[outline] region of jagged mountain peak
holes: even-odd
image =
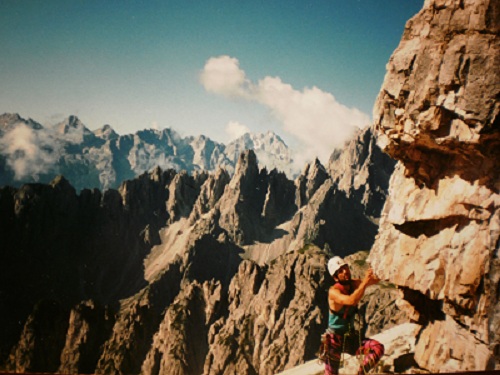
[[[226,148],[226,155],[236,163],[240,154],[244,151],[250,149],[254,150],[256,156],[260,167],[265,167],[269,170],[276,169],[285,173],[290,176],[294,176],[296,172],[294,168],[292,155],[287,145],[278,135],[271,131],[264,133],[246,133],[228,144]]]
[[[73,192],[74,195],[75,191],[75,190],[68,180],[63,176],[59,174],[52,182],[51,180],[50,187],[51,185],[54,189],[61,190],[67,190]]]
[[[0,126],[2,126],[16,122],[23,122],[27,121],[23,119],[19,114],[15,113],[5,113],[1,115],[0,116]]]
[[[326,170],[325,168],[318,158],[314,158],[316,159],[314,161],[310,163],[310,166],[309,173],[316,173],[319,171],[325,172],[326,174]]]
[[[253,172],[258,171],[258,167],[257,158],[254,150],[248,149],[241,153],[236,166],[235,175],[243,175],[247,173],[248,170]]]
[[[320,173],[328,174],[325,167],[318,158],[314,158],[316,159],[311,162],[306,164],[303,169],[301,173],[301,176],[308,178],[317,174]]]
[[[167,127],[160,131],[161,136],[166,137],[172,138],[173,139],[178,140],[182,139],[181,135],[175,130],[173,128]]]
[[[64,130],[68,128],[85,128],[85,126],[81,120],[76,116],[74,115],[70,115],[62,121],[55,126],[63,130]]]
[[[247,148],[251,148],[255,150],[272,146],[276,148],[287,147],[286,143],[275,133],[272,131],[268,131],[264,133],[251,133],[247,132],[227,145],[229,146],[234,144],[243,145]]]
[[[33,139],[33,148],[36,152],[36,158],[44,160],[36,169],[39,182],[48,183],[58,174],[64,174],[78,191],[82,189],[98,187],[102,189],[117,188],[122,181],[133,178],[158,166],[164,169],[186,170],[190,173],[203,170],[212,172],[223,167],[229,174],[233,175],[241,153],[249,149],[253,149],[259,168],[274,169],[293,177],[295,173],[289,149],[280,137],[271,131],[259,134],[248,133],[227,145],[215,141],[204,135],[183,137],[172,128],[156,129],[144,129],[132,134],[119,135],[109,124],[91,132],[77,116],[71,115],[62,121],[39,133]],[[17,114],[5,114],[0,117],[0,138],[19,123],[37,130],[44,128],[32,120],[26,120]],[[16,153],[5,148],[0,156],[8,160],[6,167],[7,171],[14,170],[14,165],[30,164],[33,160],[26,160],[26,154]],[[18,186],[22,183],[32,181],[28,173],[24,173],[22,178],[13,179],[14,173],[6,173],[0,183]]]
[[[112,127],[108,124],[107,124],[102,127],[98,129],[93,132],[97,137],[107,140],[110,140],[117,139],[119,136]]]
[[[75,144],[84,142],[84,140],[95,135],[89,130],[77,116],[72,115],[55,125],[56,132],[66,140],[70,142]]]
[[[43,129],[43,126],[30,118],[27,120],[22,117],[16,113],[5,113],[0,116],[0,131],[7,131],[12,129],[19,124],[24,124],[32,129],[37,130]]]
[[[321,185],[330,177],[327,171],[317,157],[313,162],[307,164],[304,168],[301,174],[297,177],[295,181],[295,185],[297,186],[298,192],[296,199],[296,203],[298,207],[302,207],[304,205],[308,202],[316,192]]]
[[[333,152],[330,158],[327,169],[330,176],[337,184],[340,189],[346,192],[349,196],[353,195],[357,196],[365,203],[368,215],[374,217],[379,217],[386,198],[387,186],[386,184],[389,180],[389,176],[393,173],[396,162],[385,153],[384,154],[376,144],[376,138],[371,127],[359,130],[355,137],[350,141],[345,144],[342,150],[338,149]]]

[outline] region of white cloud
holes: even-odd
[[[239,67],[239,61],[235,58],[227,56],[209,58],[200,76],[200,80],[207,91],[230,97],[240,97],[260,103],[268,108],[272,114],[283,125],[283,131],[294,137],[301,144],[295,154],[296,161],[303,164],[317,157],[325,164],[335,147],[340,147],[353,135],[356,130],[370,124],[370,117],[356,108],[350,108],[338,102],[332,94],[315,87],[305,88],[301,91],[284,82],[278,77],[265,77],[256,83],[251,82],[246,76],[245,72]]]
[[[234,140],[240,137],[246,133],[250,133],[250,129],[246,126],[236,121],[231,121],[226,125],[225,130],[229,137],[230,141]]]
[[[24,179],[31,176],[36,181],[40,174],[48,172],[54,165],[58,158],[59,154],[54,138],[49,132],[44,129],[36,131],[23,123],[19,123],[10,131],[5,134],[0,140],[0,151],[6,158],[7,165],[14,171],[16,180]]]
[[[230,97],[247,97],[247,85],[249,82],[246,78],[245,72],[239,68],[239,63],[237,59],[227,56],[222,56],[218,57],[213,57],[207,60],[203,70],[200,75],[200,81],[207,91]]]

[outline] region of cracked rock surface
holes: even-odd
[[[399,161],[391,178],[388,198],[383,211],[378,236],[369,257],[378,275],[400,286],[417,292],[430,303],[437,302],[442,314],[417,311],[425,327],[417,341],[415,358],[420,367],[433,371],[484,370],[500,366],[499,350],[500,340],[498,289],[500,274],[499,244],[500,224],[499,166],[500,134],[499,112],[500,74],[500,2],[494,1],[427,0],[421,11],[408,22],[401,42],[389,62],[385,80],[374,109],[376,131],[381,148]]]

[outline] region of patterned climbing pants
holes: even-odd
[[[384,353],[384,346],[376,340],[366,338],[361,341],[361,347],[358,332],[352,332],[354,333],[343,335],[328,333],[325,334],[322,341],[322,351],[324,355],[322,359],[325,363],[325,375],[335,375],[339,373],[339,369],[343,352],[353,355],[363,355],[363,362],[358,371],[358,374],[367,373],[375,367]]]

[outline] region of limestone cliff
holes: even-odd
[[[399,162],[390,182],[389,193],[382,215],[378,237],[369,257],[378,275],[404,288],[407,300],[413,304],[422,326],[418,339],[415,358],[420,367],[433,371],[462,371],[500,368],[500,312],[499,295],[500,263],[499,245],[500,229],[500,166],[499,162],[500,142],[500,2],[493,0],[427,0],[421,12],[408,21],[401,42],[388,63],[386,76],[374,109],[375,126],[380,147]]]
[[[377,139],[372,128],[368,127],[359,131],[355,138],[348,142],[343,149],[335,150],[331,155],[328,166],[328,170],[331,177],[337,184],[339,189],[346,192],[349,197],[353,197],[363,205],[365,215],[376,221],[379,218],[388,193],[388,185],[389,179],[394,170],[395,164],[395,160],[381,150],[377,145]]]
[[[31,312],[42,301],[48,300],[67,313],[82,301],[92,300],[97,309],[107,306],[113,307],[119,299],[133,295],[146,286],[142,263],[152,246],[159,243],[158,230],[164,226],[169,217],[166,207],[169,192],[165,188],[175,175],[170,171],[163,172],[158,169],[134,180],[125,182],[119,191],[109,190],[104,193],[94,190],[83,190],[78,196],[73,187],[63,178],[55,179],[51,185],[31,184],[18,189],[8,188],[0,189],[0,203],[2,219],[0,234],[2,241],[0,283],[2,290],[0,301],[0,324],[3,334],[0,343],[0,357],[5,360],[13,344],[17,341]],[[39,310],[43,311],[47,305],[42,303]]]
[[[293,183],[287,179],[285,175],[275,170],[268,173],[266,169],[259,170],[255,153],[251,150],[241,154],[235,173],[219,202],[217,209],[220,213],[219,224],[238,245],[246,245],[265,238],[273,228],[290,218],[296,209],[294,205],[295,193]]]
[[[296,180],[297,194],[297,206],[301,207],[307,204],[314,194],[318,189],[329,177],[328,173],[317,158],[313,163],[306,165],[301,175],[300,174]]]

